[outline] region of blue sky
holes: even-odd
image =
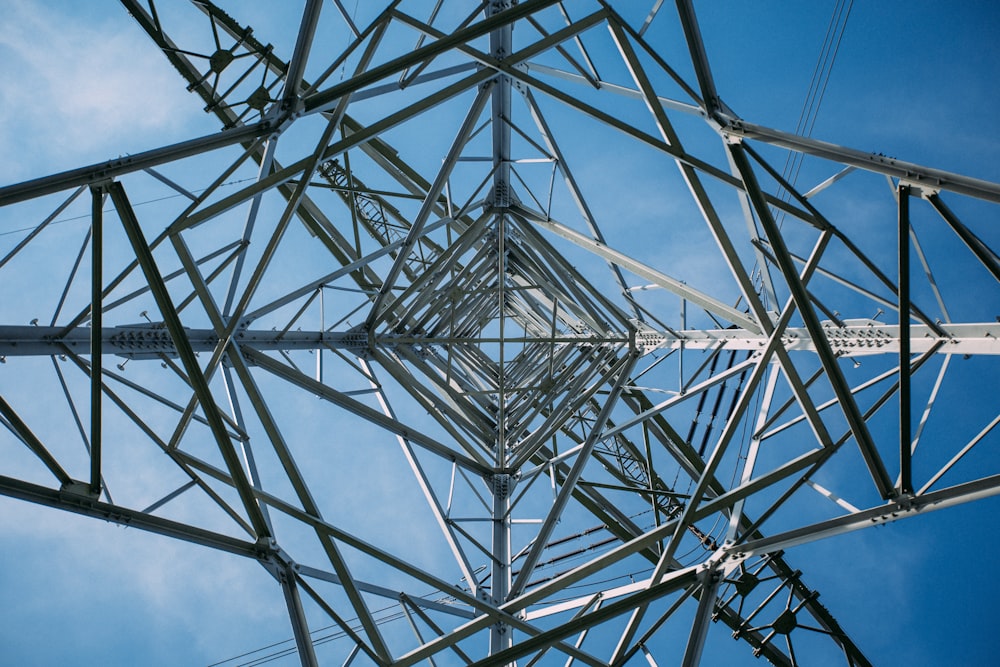
[[[0,590],[8,602],[0,616],[0,665],[40,665],[85,662],[113,665],[145,664],[205,665],[291,637],[278,585],[254,563],[144,533],[0,498]],[[209,133],[217,128],[175,72],[117,2],[43,4],[11,0],[0,17],[0,144],[12,158],[0,163],[0,186]],[[854,6],[813,134],[816,138],[1000,182],[1000,140],[988,125],[1000,98],[995,82],[1000,72],[1000,10],[987,1],[949,5],[929,2],[858,3]],[[986,664],[1000,647],[990,620],[990,554],[998,545],[991,529],[1000,503],[991,500],[802,547],[788,555],[874,664]],[[721,97],[745,119],[782,130],[793,130],[834,3],[722,2],[696,6]],[[389,520],[372,514],[376,498],[395,489],[387,473],[344,509],[344,523]],[[728,640],[725,627],[713,627],[706,664],[757,664],[744,646]],[[613,184],[652,190],[651,209],[666,197],[640,163],[619,164],[609,156]],[[294,33],[298,12],[287,12],[270,33],[265,10],[257,3],[246,9],[258,35],[282,48]],[[0,211],[0,235],[32,226],[39,211],[26,207]],[[998,381],[996,375],[979,378],[981,411],[970,410],[969,424],[995,409]],[[32,310],[4,275],[4,323]],[[9,437],[0,444],[10,457],[0,475],[35,475]],[[859,228],[885,213],[845,200],[828,204],[846,217],[857,211]],[[331,416],[315,417],[312,432],[295,432],[292,437],[310,438],[338,425]],[[13,396],[24,381],[0,368],[0,394]],[[676,269],[698,281],[707,269],[691,257]],[[380,463],[387,472],[402,464],[388,453]],[[401,547],[414,536],[401,533],[385,537]],[[616,195],[594,201],[598,209],[615,206]],[[346,483],[356,472],[345,466],[337,480]],[[980,232],[997,241],[997,230],[983,226]],[[135,479],[135,492],[156,480]]]

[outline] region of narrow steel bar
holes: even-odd
[[[305,98],[305,113],[312,113],[323,111],[330,105],[343,96],[383,79],[406,70],[411,66],[487,34],[505,24],[556,3],[559,0],[528,0],[463,29],[454,32],[425,46],[385,63],[349,80],[318,92]]]
[[[581,215],[588,226],[593,239],[601,243],[606,242],[596,218],[592,212],[561,150],[549,125],[529,88],[523,93],[530,114],[545,143],[547,150],[555,159],[555,168],[562,176],[564,182]],[[629,302],[638,319],[638,311],[627,289],[627,283],[618,266],[609,260],[608,264],[625,297]]]
[[[520,208],[517,212],[538,226],[547,230],[661,287],[722,318],[754,333],[758,333],[762,330],[757,323],[745,314],[690,286],[632,258],[627,255],[574,230],[563,224],[551,219],[543,219]]]
[[[90,240],[91,230],[89,226],[81,245],[68,276],[50,321],[50,326],[55,325],[59,318],[68,297],[78,271],[86,255]],[[89,316],[90,308],[89,302],[77,319],[77,323],[84,321]]]
[[[366,644],[353,625],[343,618],[327,602],[304,578],[298,578],[297,583],[312,599],[334,622],[349,639],[355,643],[344,665],[349,665],[358,652],[363,650],[371,659],[372,663],[381,667],[387,663]]]
[[[679,18],[682,25],[692,63],[702,95],[705,110],[709,117],[715,117],[724,107],[719,95],[710,69],[704,44],[691,0],[677,0],[676,4]]]
[[[404,266],[406,259],[420,235],[431,214],[466,143],[487,103],[491,97],[491,89],[494,85],[485,85],[480,89],[454,139],[442,166],[426,195],[423,204],[413,220],[403,245],[400,249],[395,261],[385,276],[364,327],[370,331],[388,316],[383,311],[386,300]]]
[[[193,350],[188,343],[183,325],[173,306],[171,298],[122,185],[114,181],[109,187],[110,194],[137,258],[160,310],[166,327],[170,333],[188,375],[188,379],[203,409],[204,414],[238,492],[245,510],[258,537],[270,536],[270,531],[254,496],[252,486],[243,471],[213,397],[207,381],[199,366]]]
[[[0,476],[0,494],[41,505],[103,520],[109,522],[150,532],[208,547],[219,551],[256,559],[262,555],[258,543],[246,541],[134,510],[120,505],[114,505],[89,497],[53,489],[5,476]]]
[[[735,118],[725,118],[720,132],[724,135],[757,140],[836,162],[900,179],[910,184],[929,188],[946,190],[979,199],[1000,203],[1000,184],[990,182],[920,165],[873,153],[867,153],[826,142],[776,130]]]
[[[69,486],[75,482],[44,445],[30,429],[20,418],[10,405],[0,395],[0,414],[7,422],[14,433],[41,461],[53,474],[63,486]]]
[[[102,302],[103,272],[103,215],[104,187],[92,186],[91,239],[91,303],[90,344],[91,365],[90,384],[90,492],[99,498],[102,487],[102,452],[103,446],[102,423],[102,385],[101,372],[103,360],[102,346],[103,338],[103,306]]]
[[[519,657],[552,645],[555,642],[585,629],[594,627],[598,624],[626,613],[637,606],[650,603],[671,593],[688,587],[697,581],[697,568],[693,566],[670,573],[657,582],[617,601],[600,607],[587,614],[558,625],[533,637],[525,639],[506,651],[476,662],[470,667],[495,667],[496,665],[509,663]]]
[[[287,203],[263,252],[232,315],[235,319],[239,319],[246,309],[259,286],[266,270],[270,264],[291,220],[303,199],[310,181],[324,155],[335,132],[340,128],[340,124],[350,102],[350,95],[339,99],[336,109],[329,119],[311,155],[298,163],[302,169],[301,176],[292,193],[286,197]],[[384,29],[380,28],[375,31],[370,43],[362,55],[356,69],[358,73],[363,72],[371,61],[384,34]]]
[[[935,209],[969,249],[992,275],[1000,283],[1000,262],[997,258],[996,252],[991,249],[969,229],[962,222],[950,209],[939,196],[935,194],[926,198]]]
[[[286,71],[281,105],[284,112],[293,111],[298,101],[298,92],[316,30],[323,1],[319,0],[306,0],[293,52]]]
[[[994,428],[1000,423],[1000,413],[990,421],[990,423],[986,426],[942,467],[938,472],[934,474],[928,482],[920,489],[919,494],[923,495],[974,447]]]
[[[72,193],[58,206],[39,224],[31,230],[27,236],[22,240],[0,260],[0,269],[7,263],[39,234],[63,212],[84,190],[86,186],[82,185]]]
[[[319,667],[320,664],[315,653],[307,620],[299,595],[295,572],[292,566],[276,565],[274,574],[281,586],[300,661],[303,667]]]
[[[294,459],[249,370],[238,345],[219,345],[220,349],[228,347],[228,360],[238,375],[288,479],[305,510],[320,519],[322,515]],[[384,660],[390,660],[390,654],[362,597],[356,588],[346,563],[335,543],[318,531],[317,535],[331,564],[341,577],[343,587],[371,642],[373,650]],[[220,338],[230,340],[224,321],[183,239],[178,235],[171,238],[179,257],[184,265]],[[258,506],[270,531],[270,519],[264,506]]]
[[[397,435],[397,440],[442,533],[473,594],[477,594],[479,583],[472,565],[453,532],[452,527],[426,474],[409,441],[401,435]],[[376,381],[374,370],[366,360],[359,358],[359,363],[369,378],[370,384],[386,417],[396,420],[396,417],[381,385]]]
[[[547,542],[567,503],[576,485],[580,478],[594,448],[601,438],[601,432],[617,402],[618,397],[623,390],[638,359],[638,355],[630,354],[618,363],[615,371],[618,376],[615,380],[600,412],[591,426],[591,431],[570,471],[564,480],[559,493],[548,512],[545,521],[540,528],[532,548],[522,561],[520,572],[510,588],[510,597],[516,597],[522,594]]]
[[[492,468],[481,461],[472,459],[450,448],[446,445],[402,423],[386,418],[383,414],[344,394],[316,381],[309,377],[263,354],[249,348],[242,351],[249,361],[274,374],[356,414],[361,417],[378,425],[393,433],[403,436],[412,442],[472,472],[481,475],[491,472]]]
[[[436,601],[423,597],[407,594],[406,596],[414,606],[421,607],[438,612],[465,619],[475,618],[475,614],[467,608],[448,603],[440,600]],[[356,579],[353,584],[361,591],[390,600],[399,600],[402,593],[400,590]],[[306,565],[297,563],[297,572],[304,577],[308,577],[340,585],[342,581],[338,575]]]
[[[903,494],[909,494],[913,492],[912,475],[912,452],[911,448],[912,436],[911,409],[910,334],[910,222],[909,210],[910,187],[900,184],[897,188],[898,210],[898,237],[897,241],[898,259],[899,365],[899,448],[900,474],[898,490]]]
[[[759,555],[773,553],[828,537],[888,523],[990,497],[1000,495],[1000,475],[993,475],[933,492],[917,495],[902,501],[894,501],[865,510],[774,535],[725,548],[724,552],[742,560]]]
[[[813,309],[804,285],[798,276],[782,235],[762,195],[753,170],[741,146],[730,143],[727,147],[739,172],[745,183],[759,220],[770,243],[779,267],[805,325],[817,345],[816,352],[839,402],[877,489],[884,499],[894,495],[894,487],[865,422],[851,393],[842,371]]]
[[[697,667],[700,663],[710,622],[715,611],[716,593],[722,576],[714,567],[710,566],[701,570],[698,574],[700,585],[700,596],[698,605],[687,642],[684,655],[680,667]]]
[[[258,191],[254,196],[249,207],[244,225],[244,229],[241,240],[242,247],[239,252],[233,271],[223,310],[224,315],[228,316],[231,311],[247,253],[247,246],[249,245],[258,215],[263,193]],[[266,143],[260,161],[257,180],[261,180],[271,171],[278,138],[274,135]]]
[[[58,192],[69,188],[88,185],[151,167],[236,144],[268,134],[273,128],[269,120],[221,131],[217,133],[181,142],[160,148],[114,159],[0,188],[0,207]]]

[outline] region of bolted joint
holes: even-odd
[[[274,538],[266,537],[260,537],[256,543],[258,560],[267,571],[280,583],[286,583],[293,577],[293,573],[299,566],[278,544]]]
[[[511,493],[516,482],[513,476],[505,473],[498,473],[491,476],[491,483],[493,495],[498,498],[507,498]]]

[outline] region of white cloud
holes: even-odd
[[[6,3],[0,18],[0,55],[5,63],[0,92],[0,141],[15,158],[0,166],[0,182],[13,182],[170,143],[187,135],[183,129],[202,114],[196,101],[185,92],[184,83],[148,37],[144,36],[124,11],[107,13],[101,20],[84,22],[71,15],[72,8],[17,1]]]

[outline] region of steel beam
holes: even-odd
[[[187,340],[183,326],[160,274],[155,261],[123,188],[119,182],[113,182],[109,187],[110,194],[162,316],[187,373],[187,377],[199,401],[221,453],[234,480],[243,505],[254,528],[257,537],[270,537],[270,531],[253,495],[252,487],[244,474],[216,405],[207,381]]]
[[[911,466],[912,446],[910,348],[911,337],[910,326],[910,227],[909,210],[910,188],[902,184],[897,187],[898,213],[897,245],[898,255],[898,283],[899,343],[899,449],[900,471],[898,489],[900,494],[910,494],[913,490]]]
[[[263,554],[259,544],[252,541],[242,540],[222,534],[198,528],[188,524],[166,519],[125,507],[100,501],[90,496],[54,489],[0,475],[0,494],[41,505],[99,519],[127,527],[131,527],[211,548],[220,551],[259,560]]]
[[[725,118],[725,123],[719,131],[725,136],[756,140],[872,172],[883,174],[916,186],[933,190],[944,190],[984,200],[1000,203],[1000,184],[990,182],[916,164],[874,153],[868,153],[826,142],[776,130],[735,118]]]
[[[0,207],[58,192],[75,187],[91,185],[137,171],[252,140],[265,136],[273,131],[273,125],[268,120],[227,130],[160,148],[114,159],[0,188]]]
[[[103,446],[102,423],[102,402],[103,396],[101,374],[103,359],[102,345],[103,313],[103,248],[104,244],[103,225],[103,206],[105,195],[103,187],[92,186],[91,236],[91,325],[90,348],[91,364],[90,399],[90,492],[99,498],[102,488],[102,454]]]

